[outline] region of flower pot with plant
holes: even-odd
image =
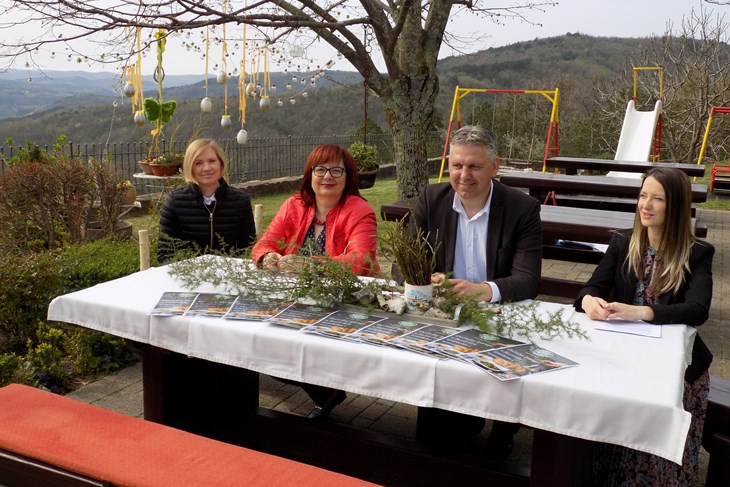
[[[163,154],[156,157],[148,157],[149,163],[155,176],[161,176],[165,177],[172,176],[178,173],[181,165],[183,155],[178,153],[173,153],[171,154]]]
[[[358,174],[358,189],[366,189],[374,185],[379,168],[377,148],[372,145],[368,145],[358,141],[353,143],[348,149],[356,163]]]
[[[432,247],[428,240],[428,235],[424,235],[423,230],[419,228],[414,231],[407,230],[405,220],[400,220],[397,225],[388,227],[383,233],[381,244],[386,254],[392,258],[404,280],[405,289],[404,294],[407,311],[414,313],[423,313],[431,307],[433,292],[431,277],[435,270],[436,262],[436,249]]]

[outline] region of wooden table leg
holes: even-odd
[[[258,405],[259,381],[258,373],[244,369],[190,357],[149,345],[143,345],[143,382],[145,419],[224,441],[241,435],[247,416],[255,411]]]
[[[540,487],[547,486],[565,486],[588,485],[590,473],[590,462],[593,442],[538,429],[534,429],[533,440],[533,457],[530,474],[530,486]]]

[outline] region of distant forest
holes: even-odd
[[[560,153],[566,155],[590,155],[596,157],[610,157],[618,138],[625,105],[632,96],[631,61],[650,43],[648,39],[594,37],[581,34],[569,34],[562,36],[535,40],[444,59],[439,63],[440,91],[434,128],[444,134],[449,121],[455,87],[509,89],[560,90]],[[329,80],[319,78],[312,88],[297,78],[289,92],[285,87],[291,75],[271,73],[278,90],[271,94],[272,105],[266,112],[259,109],[259,99],[248,99],[245,128],[250,137],[264,137],[350,134],[362,127],[366,114],[383,131],[389,130],[378,97],[370,94],[365,108],[363,87],[358,73],[339,73],[329,74]],[[138,128],[133,124],[130,101],[121,96],[111,96],[71,94],[58,105],[26,116],[0,120],[0,138],[11,137],[17,146],[30,141],[39,144],[51,144],[63,133],[74,143],[136,142],[149,140],[150,124]],[[501,136],[503,156],[540,160],[544,151],[550,105],[542,96],[475,94],[465,98],[461,105],[462,123],[479,123],[493,128]],[[214,106],[212,113],[201,113],[199,106],[204,93],[203,82],[164,89],[164,100],[176,99],[178,106],[172,122],[163,130],[167,139],[186,140],[192,137],[234,138],[241,124],[238,118],[238,95],[235,80],[229,80],[228,105],[234,125],[225,131],[219,127],[223,108],[222,87],[211,78],[208,91]],[[625,87],[623,101],[616,106],[617,120],[599,123],[596,113],[598,107],[597,88],[601,83]],[[0,77],[0,95],[6,104],[28,103],[18,91],[6,92],[5,84]],[[301,93],[305,87],[309,88],[306,99]],[[147,97],[155,92],[147,89]]]

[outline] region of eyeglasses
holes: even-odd
[[[341,167],[334,167],[328,168],[324,166],[315,166],[312,170],[313,174],[319,177],[324,177],[328,171],[333,178],[338,178],[342,176],[345,172],[345,168]]]

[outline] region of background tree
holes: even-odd
[[[330,2],[272,0],[256,2],[249,6],[239,4],[181,0],[161,0],[143,3],[94,0],[82,2],[57,2],[53,0],[13,1],[3,12],[5,19],[19,19],[16,24],[42,23],[44,34],[36,39],[15,41],[4,39],[0,44],[1,54],[12,61],[21,55],[32,56],[37,49],[64,42],[78,53],[77,41],[91,38],[103,43],[102,54],[83,53],[89,61],[117,62],[134,56],[129,51],[135,26],[151,30],[165,29],[172,34],[212,25],[245,24],[255,29],[272,45],[305,30],[329,44],[345,57],[363,77],[365,85],[381,99],[393,136],[399,198],[413,197],[428,180],[426,153],[427,133],[432,121],[439,84],[436,67],[439,50],[444,42],[459,43],[458,32],[447,32],[449,17],[458,9],[496,21],[511,17],[523,19],[528,10],[557,4],[549,1],[517,2],[504,7],[477,0],[416,0],[386,1],[369,0]],[[375,65],[379,55],[385,66],[385,72],[380,72]]]
[[[637,55],[630,57],[622,77],[611,81],[597,84],[597,98],[600,115],[601,134],[607,134],[603,139],[604,149],[615,153],[624,112],[618,108],[633,97],[631,83],[633,66],[659,66],[664,68],[664,91],[662,145],[662,159],[680,162],[697,162],[711,106],[730,105],[730,59],[727,48],[728,38],[728,24],[722,15],[712,15],[700,6],[699,11],[692,10],[682,21],[677,33],[673,35],[671,24],[664,36],[651,39],[648,47]],[[730,137],[730,121],[718,116],[714,123],[706,157],[711,163],[727,159]],[[641,96],[637,100],[639,109],[650,110],[659,95],[659,82],[655,76],[639,75]]]

